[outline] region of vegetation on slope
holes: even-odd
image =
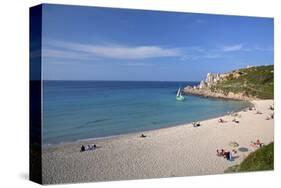
[[[233,172],[245,172],[254,171],[269,170],[273,170],[274,168],[274,143],[272,143],[259,149],[252,153],[239,165],[234,166],[229,168],[225,171],[226,173]]]
[[[236,93],[240,93],[248,97],[255,97],[261,99],[273,99],[274,79],[273,80],[274,74],[273,65],[269,65],[267,66],[263,66],[255,67],[240,69],[231,73],[224,79],[215,85],[211,86],[211,90],[216,92],[217,91],[223,92],[226,96],[229,92]]]

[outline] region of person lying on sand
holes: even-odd
[[[262,114],[262,112],[258,111],[257,110],[256,114]]]
[[[239,123],[239,122],[235,117],[232,121],[232,122]]]
[[[88,151],[96,149],[97,146],[94,144],[95,145],[90,145],[86,146],[82,145],[80,151],[81,152]]]
[[[257,109],[254,107],[249,107],[249,111],[252,111],[253,109],[253,111]]]
[[[96,145],[94,144],[92,145],[88,145],[88,149],[86,150],[92,150],[96,149]]]
[[[226,123],[228,121],[226,121],[221,118],[219,118],[218,122],[221,123]]]
[[[271,114],[267,116],[266,119],[267,120],[275,119],[274,118],[274,114]]]
[[[220,152],[217,148],[217,155],[221,157],[225,157],[226,153],[227,152],[223,149],[220,150]]]
[[[259,148],[263,146],[264,144],[260,142],[260,141],[258,138],[256,142],[251,141],[251,146],[254,147],[258,147]]]
[[[224,155],[224,150],[222,148],[220,152],[218,148],[216,151],[217,152],[217,156],[219,156],[220,157]]]
[[[140,137],[143,138],[147,137],[147,136],[143,134],[142,133]]]
[[[268,116],[264,119],[267,120],[271,120],[270,116]]]

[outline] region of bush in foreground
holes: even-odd
[[[240,165],[233,166],[224,171],[227,173],[236,172],[247,172],[254,171],[273,170],[274,168],[274,143],[272,143],[270,144],[265,146],[261,148],[250,154],[249,155]]]

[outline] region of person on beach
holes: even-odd
[[[200,122],[192,122],[193,127],[197,127],[201,126]]]
[[[274,114],[271,114],[267,116],[266,119],[267,120],[275,119],[274,118]]]
[[[145,138],[146,136],[147,135],[141,134],[141,138]]]
[[[237,157],[238,157],[237,154],[237,150],[233,149],[231,153],[232,159],[233,159]]]
[[[262,112],[258,111],[257,110],[256,114],[262,114]]]
[[[82,145],[81,148],[80,152],[81,151],[82,152],[86,151],[86,149],[84,145]]]
[[[227,152],[227,160],[232,161],[233,159],[232,152],[228,151],[230,152]]]
[[[216,151],[217,151],[217,156],[219,156],[219,157],[223,156],[224,152],[224,150],[222,148],[220,152],[218,148]]]
[[[88,144],[87,150],[92,150],[92,147],[89,145]]]
[[[96,145],[95,144],[93,145],[88,145],[89,150],[95,150],[96,149]]]
[[[221,156],[221,155],[218,149],[215,151],[217,152],[217,156]]]
[[[258,138],[256,142],[251,141],[251,145],[252,147],[256,147],[261,148],[263,146],[263,142],[262,144]]]
[[[254,107],[249,107],[249,110],[252,111],[256,110],[257,109],[253,106]]]
[[[232,122],[239,123],[239,122],[235,117],[232,121]]]
[[[217,156],[222,157],[226,158],[225,157],[225,150],[223,149],[222,148],[220,152],[218,148],[216,151],[217,152]]]
[[[259,139],[258,139],[255,144],[256,145],[259,147],[262,147],[263,144],[261,143]]]
[[[221,118],[219,118],[218,122],[221,123],[226,123],[228,121],[226,121]]]

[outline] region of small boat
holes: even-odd
[[[181,88],[179,88],[177,92],[176,99],[177,100],[179,101],[183,101],[185,99],[184,96],[181,95]]]

